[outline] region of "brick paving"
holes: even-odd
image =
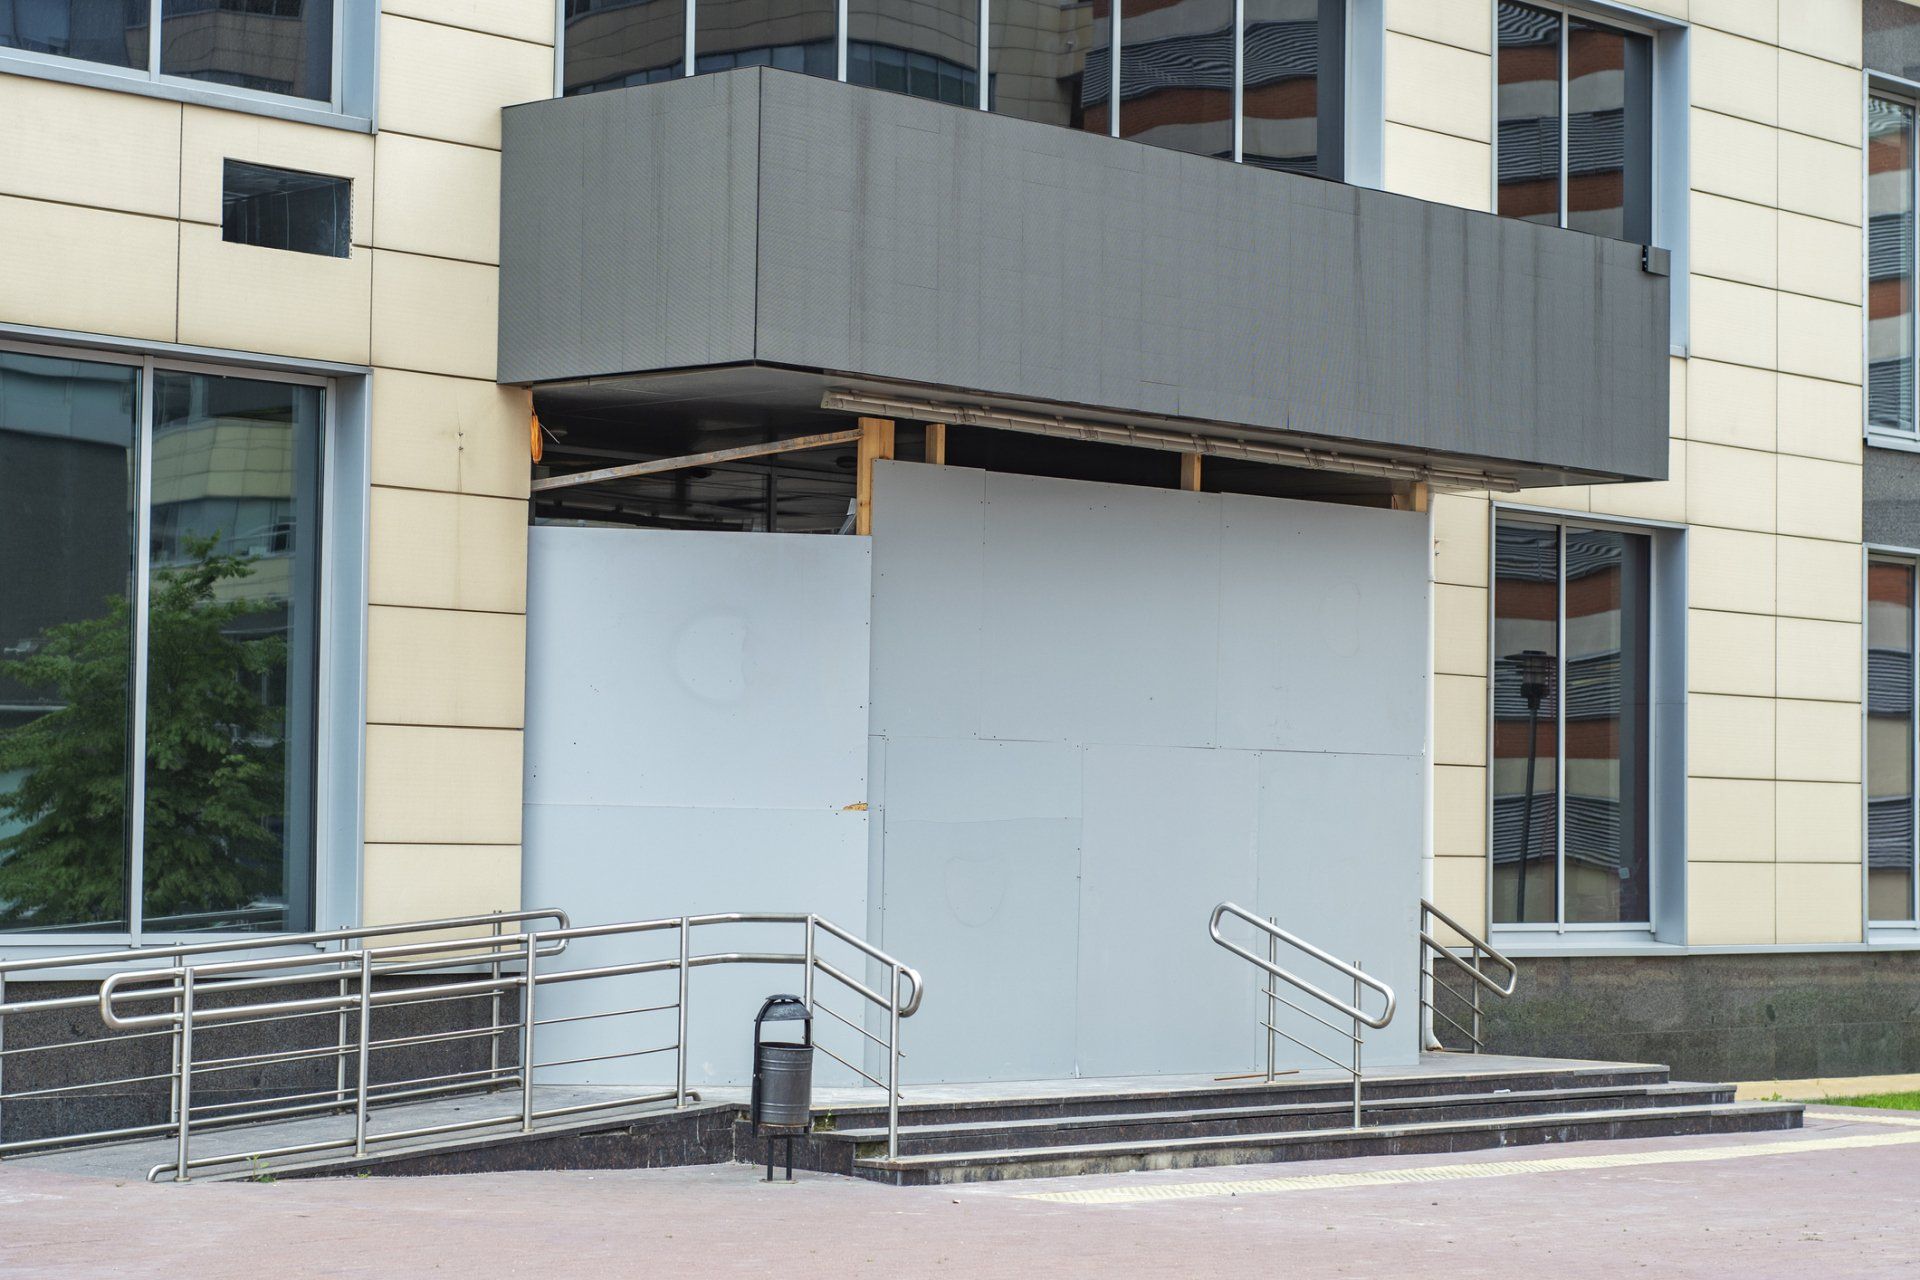
[[[1617,1277],[1636,1273],[1712,1277],[1920,1277],[1920,1125],[1879,1122],[1868,1112],[1857,1119],[1814,1119],[1798,1133],[1655,1139],[1481,1152],[903,1190],[817,1175],[768,1187],[745,1165],[671,1170],[163,1186],[53,1173],[19,1162],[0,1165],[0,1277],[276,1277],[943,1276],[1017,1277],[1276,1276]],[[1483,1177],[1445,1173],[1460,1166],[1638,1153],[1649,1163]],[[1439,1179],[1276,1191],[1241,1185],[1388,1170],[1438,1171]],[[1777,1148],[1784,1140],[1806,1148],[1703,1162],[1688,1156],[1704,1148]],[[1031,1197],[1068,1190],[1125,1191],[1118,1203],[1068,1203]],[[1139,1199],[1137,1191],[1178,1187],[1179,1199]]]

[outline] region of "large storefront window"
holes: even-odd
[[[1915,566],[1911,561],[1875,558],[1869,562],[1867,598],[1867,825],[1868,920],[1875,923],[1910,924],[1916,920],[1915,762]]]
[[[561,27],[563,94],[577,94],[744,66],[770,66],[1073,129],[1272,168],[1337,179],[1342,175],[1346,0],[984,0],[845,0],[846,31],[838,30],[834,0],[803,0],[771,7],[762,0],[690,0],[694,38],[690,69],[684,46],[689,0],[566,0]],[[1118,113],[1113,109],[1117,49]]]
[[[324,389],[312,385],[0,350],[0,929],[46,934],[85,930],[154,934],[212,929],[283,930],[311,927],[313,915],[313,796],[317,674],[320,469]]]
[[[1493,920],[1506,925],[1649,925],[1651,921],[1651,543],[1646,534],[1503,519],[1497,526],[1493,631]]]

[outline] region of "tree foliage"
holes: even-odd
[[[280,892],[284,757],[281,710],[261,695],[285,669],[285,637],[239,635],[243,621],[261,610],[258,600],[222,599],[221,585],[252,574],[249,558],[214,553],[218,538],[189,541],[185,563],[156,572],[149,599],[144,913],[155,916],[230,909]],[[102,616],[53,626],[30,655],[0,661],[0,675],[48,695],[59,708],[0,735],[0,771],[25,774],[13,792],[0,794],[0,822],[19,828],[0,840],[0,923],[19,925],[74,924],[124,920],[132,610],[126,597],[113,597]]]

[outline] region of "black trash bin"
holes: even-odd
[[[793,1180],[793,1138],[811,1131],[812,1014],[802,999],[793,995],[768,996],[754,1019],[753,1070],[750,1110],[750,1125],[754,1136],[767,1135],[768,1182],[774,1180],[773,1137],[785,1138],[787,1179]],[[771,1022],[798,1022],[801,1041],[767,1041],[762,1038],[764,1024]]]

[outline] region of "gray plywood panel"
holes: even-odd
[[[1401,1007],[1388,1029],[1367,1032],[1369,1063],[1412,1062],[1417,1056],[1418,1009],[1415,972],[1423,829],[1424,763],[1417,753],[1395,756],[1312,753],[1262,753],[1259,774],[1259,859],[1257,899],[1250,906],[1332,953],[1358,962],[1395,989]],[[1284,1025],[1336,1057],[1349,1052],[1347,1043],[1285,1012]],[[1352,995],[1331,972],[1295,952],[1297,967],[1283,953],[1281,963],[1338,994]],[[1230,936],[1249,937],[1244,927]]]
[[[541,526],[529,531],[528,803],[555,803],[835,809],[866,800],[869,544],[865,539]]]
[[[1066,744],[890,740],[886,742],[885,947],[924,973],[928,998],[906,1032],[909,1079],[932,1081],[1074,1075],[1080,782],[1078,753]]]
[[[874,466],[873,582],[875,595],[889,605],[873,616],[872,732],[882,735],[899,732],[922,736],[972,737],[980,731],[979,695],[985,678],[983,645],[985,472],[882,461]]]
[[[985,583],[981,632],[989,678],[979,692],[983,735],[1087,742],[1209,745],[1215,740],[1216,652],[1213,636],[1219,611],[1220,504],[1214,496],[994,473],[986,476]]]
[[[863,812],[530,803],[525,810],[524,900],[564,905],[578,925],[722,911],[813,911],[858,932],[866,920],[867,814]],[[748,1078],[748,1025],[764,995],[799,989],[798,968],[727,966],[698,970],[689,1006],[689,1081],[739,1083]],[[672,1013],[570,1023],[541,1029],[536,1061],[546,1062],[673,1043]],[[671,1003],[675,994],[671,976],[644,975],[547,986],[539,991],[540,1017],[575,1017],[591,1012]],[[542,971],[665,958],[676,949],[670,934],[647,939],[627,937],[580,941]],[[672,1054],[574,1066],[552,1073],[555,1081],[598,1083],[671,1080]],[[804,945],[798,926],[700,929],[693,938],[697,952],[768,948],[792,951]],[[842,1028],[820,1031],[822,1041],[852,1060],[860,1038]],[[835,1008],[858,1017],[859,1001],[842,996]]]
[[[1236,1072],[1253,1066],[1259,1047],[1251,973],[1244,964],[1225,963],[1207,936],[1208,914],[1221,899],[1251,901],[1255,891],[1258,758],[1255,753],[1186,748],[1092,746],[1085,753],[1079,969],[1082,976],[1077,1016],[1080,1067],[1084,1074]]]
[[[1223,585],[1218,627],[1220,680],[1219,741],[1227,746],[1306,751],[1406,753],[1422,743],[1427,705],[1428,521],[1426,515],[1225,495],[1219,575]]]

